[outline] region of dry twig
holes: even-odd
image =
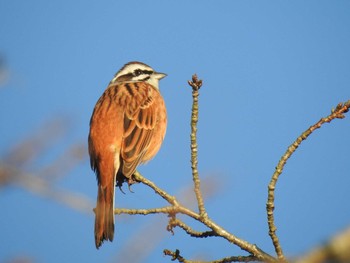
[[[345,118],[344,113],[348,112],[350,107],[350,100],[346,102],[338,104],[335,109],[332,109],[331,114],[326,117],[320,119],[318,122],[311,126],[305,131],[290,145],[285,153],[281,158],[275,169],[268,187],[268,198],[266,206],[269,231],[269,234],[271,238],[277,254],[280,261],[286,261],[278,238],[276,232],[277,229],[274,222],[274,210],[275,206],[274,202],[275,198],[275,190],[278,179],[282,172],[287,161],[292,155],[304,140],[306,140],[316,129],[320,128],[323,124],[328,123],[335,119],[340,119]]]

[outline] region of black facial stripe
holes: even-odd
[[[135,71],[134,69],[133,76],[138,76],[143,74],[147,75],[151,75],[153,72],[152,70],[146,70],[136,69]]]
[[[140,81],[146,81],[150,79],[150,76],[148,76],[143,79]]]
[[[142,72],[145,74],[151,75],[152,73],[153,75],[153,71],[151,70],[143,70]]]

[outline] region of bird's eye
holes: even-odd
[[[134,75],[137,76],[138,76],[142,74],[142,70],[141,69],[137,69],[134,71]]]

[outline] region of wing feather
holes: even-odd
[[[135,171],[137,166],[140,164],[143,157],[149,148],[157,119],[157,108],[152,97],[152,92],[156,92],[153,87],[146,83],[128,83],[124,91],[130,93],[130,88],[133,96],[129,96],[130,101],[124,106],[126,107],[124,117],[124,136],[121,148],[121,157],[123,161],[122,172],[128,179]]]

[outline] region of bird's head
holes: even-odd
[[[159,89],[159,80],[165,77],[166,75],[167,74],[157,72],[149,66],[141,62],[130,62],[126,64],[115,74],[115,75],[110,84],[120,83],[127,82],[146,82],[150,84],[156,88]]]

